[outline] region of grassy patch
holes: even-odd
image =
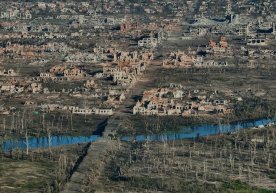
[[[276,170],[272,171],[269,175],[269,178],[272,179],[276,180]]]
[[[39,190],[43,189],[46,185],[47,183],[44,181],[30,181],[28,182],[21,185],[20,184],[20,188],[25,189],[31,190],[33,191],[35,189]]]
[[[231,193],[275,193],[276,191],[270,190],[259,189],[252,187],[247,184],[237,180],[236,181],[232,181],[226,182],[222,185],[222,188],[223,192],[228,193],[228,192]]]
[[[133,187],[138,187],[144,189],[148,189],[163,190],[165,187],[164,183],[163,185],[163,180],[161,179],[146,177],[131,177],[129,181],[128,182],[129,185]]]

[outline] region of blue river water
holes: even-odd
[[[175,132],[168,132],[164,134],[141,135],[139,135],[135,137],[129,137],[127,136],[120,139],[123,141],[139,141],[137,142],[146,141],[167,141],[183,139],[190,139],[194,138],[220,134],[227,133],[231,132],[229,133],[235,132],[242,129],[252,128],[256,127],[260,127],[271,124],[274,124],[275,120],[275,118],[269,118],[265,119],[260,119],[244,121],[239,122],[235,122],[228,124],[214,125],[216,124],[209,125],[193,126],[184,128],[179,131]]]
[[[88,137],[84,136],[51,136],[50,143],[50,147],[55,147],[73,144],[84,143],[92,142],[95,141],[101,137],[98,135],[93,135]],[[13,149],[17,148],[21,150],[27,148],[26,138],[21,138],[17,140],[13,139],[9,140],[3,142],[3,148],[4,152],[7,152]],[[29,137],[28,141],[29,149],[45,148],[49,147],[49,138],[47,137]]]
[[[133,140],[141,142],[144,141],[162,141],[167,140],[188,139],[207,136],[220,134],[239,131],[238,130],[256,127],[260,127],[271,124],[275,122],[275,118],[266,118],[264,119],[250,120],[238,122],[234,122],[229,124],[213,125],[205,125],[197,126],[185,127],[179,131],[175,132],[169,132],[161,134],[143,135],[139,135],[134,137],[126,136],[121,138],[122,141],[133,141]],[[50,147],[55,147],[73,144],[92,142],[95,141],[102,136],[96,135],[92,135],[88,137],[82,136],[51,136],[50,143]],[[4,141],[3,146],[3,150],[6,152],[16,148],[22,150],[27,148],[26,142],[26,138],[21,138],[17,140],[13,139]],[[49,141],[48,137],[29,137],[28,141],[29,149],[44,148],[49,147]]]

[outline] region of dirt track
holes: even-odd
[[[119,149],[119,142],[102,138],[102,139],[99,140],[93,143],[88,150],[87,154],[77,169],[73,174],[70,179],[68,183],[66,184],[62,193],[70,193],[89,192],[90,188],[93,188],[89,185],[95,183],[100,175],[100,174],[108,160],[108,157]]]

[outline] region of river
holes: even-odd
[[[266,118],[262,119],[250,120],[245,121],[235,122],[228,124],[214,125],[216,124],[210,125],[204,125],[198,126],[184,127],[180,131],[174,132],[167,132],[162,134],[142,135],[134,136],[136,137],[126,136],[121,138],[122,141],[133,141],[133,140],[142,142],[143,141],[162,141],[167,140],[188,139],[226,133],[233,132],[243,129],[258,127],[262,127],[270,124],[274,124],[276,118]],[[92,135],[88,137],[82,136],[51,136],[50,141],[48,137],[29,137],[28,141],[29,149],[45,148],[62,146],[71,144],[86,143],[95,141],[101,137],[100,135]],[[2,147],[5,152],[7,152],[13,149],[18,149],[23,150],[27,148],[27,143],[25,138],[18,139],[12,139],[4,141]]]
[[[139,135],[135,137],[128,137],[128,136],[121,138],[121,140],[126,141],[134,141],[132,140],[139,141],[162,141],[166,140],[168,141],[172,140],[185,139],[192,139],[197,137],[201,137],[220,134],[227,133],[231,132],[230,133],[238,131],[238,130],[251,128],[262,127],[266,125],[273,124],[274,124],[274,118],[270,118],[266,119],[260,119],[244,121],[229,123],[231,124],[227,124],[215,125],[217,124],[203,125],[197,126],[185,127],[179,131],[175,132],[169,132],[162,134],[143,135]]]

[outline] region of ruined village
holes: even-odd
[[[16,0],[4,1],[0,2],[0,187],[0,193],[33,192],[54,193],[125,192],[238,193],[272,193],[276,191],[276,142],[275,138],[276,98],[276,2],[272,0],[179,0],[171,1],[159,0],[92,0],[65,1],[53,0],[43,1]]]

